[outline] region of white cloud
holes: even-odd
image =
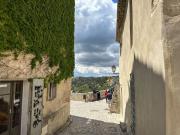
[[[102,67],[88,66],[89,67],[81,65],[76,65],[75,70],[75,76],[78,76],[78,74],[84,74],[84,76],[92,76],[90,75],[99,76],[109,76],[113,75],[112,72],[112,71],[111,67]],[[119,70],[119,67],[117,67],[116,72],[117,74]]]
[[[114,64],[118,66],[119,56],[119,46],[115,41],[115,35],[116,13],[116,7],[117,5],[110,0],[76,0],[75,31],[75,54],[76,52],[75,59],[76,63],[75,74],[85,75],[90,74],[94,75],[94,74],[98,75],[102,74],[111,73],[111,68],[112,64]]]

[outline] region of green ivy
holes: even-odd
[[[33,69],[36,65],[36,61],[42,62],[42,56],[47,55],[49,56],[49,66],[51,67],[55,66],[59,66],[58,71],[54,74],[48,77],[49,79],[55,81],[53,82],[58,82],[63,79],[67,79],[73,75],[74,63],[74,7],[75,5],[74,0],[0,0],[0,53],[7,51],[13,51],[16,55],[23,51],[23,52],[27,53],[31,53],[35,55],[35,57],[31,63]]]

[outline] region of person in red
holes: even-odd
[[[106,99],[106,103],[107,103],[108,95],[108,90],[106,90],[104,94]]]

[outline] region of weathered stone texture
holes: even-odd
[[[44,125],[43,123],[42,135],[49,134],[53,134],[60,128],[65,124],[70,116],[70,103],[71,85],[71,79],[67,79],[69,80],[63,80],[59,85],[58,83],[57,91],[57,95],[55,99],[49,101],[47,100],[47,96],[48,90],[46,89],[44,90],[43,101],[44,108],[43,109]]]
[[[112,104],[111,102],[110,112],[115,113],[120,113],[120,96],[119,98],[120,94],[120,89],[119,84],[116,84],[114,90],[112,98]]]
[[[180,116],[179,118],[180,110],[180,97],[179,99],[180,91],[180,60],[179,62],[180,56],[180,1],[178,0],[164,0],[163,11],[163,27],[164,47],[165,64],[166,76],[166,125],[166,135],[179,135],[180,131]]]
[[[125,20],[126,16],[127,8],[126,9],[128,2],[128,0],[122,0],[118,2],[117,15],[117,29],[116,33],[117,37],[116,35],[116,40],[120,42],[121,44],[122,40],[122,34],[124,27]]]
[[[180,119],[179,115],[180,111],[180,102],[179,98],[180,92],[180,64],[179,60],[180,56],[180,0],[151,0],[147,1],[141,0],[132,1],[132,6],[128,5],[128,8],[122,36],[122,47],[121,49],[122,53],[120,59],[121,66],[120,67],[120,84],[122,88],[122,91],[120,95],[122,100],[121,107],[122,112],[121,113],[124,120],[130,127],[134,126],[136,135],[179,135],[180,131]],[[131,87],[130,74],[134,73],[134,78],[135,98],[131,95],[132,90]],[[133,98],[135,99],[135,117],[132,117],[132,102]]]
[[[165,87],[164,80],[165,76],[164,63],[163,44],[162,35],[162,1],[155,2],[155,6],[153,5],[151,0],[147,1],[141,0],[132,1],[132,5],[129,4],[131,3],[129,0],[128,6],[124,28],[122,35],[122,41],[120,63],[120,84],[122,91],[120,97],[122,98],[122,102],[121,106],[123,122],[125,122],[129,125],[128,131],[135,129],[136,135],[165,135]],[[134,74],[134,86],[131,86],[131,73]],[[135,112],[132,111],[132,102],[133,98],[135,102]],[[135,96],[136,97],[132,97],[132,87],[134,87]]]
[[[31,60],[35,57],[31,54],[25,54],[21,53],[16,59],[13,53],[6,53],[3,58],[3,56],[0,57],[0,79],[4,80],[8,79],[12,80],[13,79],[21,79],[38,78],[43,78],[50,74],[54,73],[57,69],[57,67],[49,68],[48,61],[48,57],[46,56],[43,57],[42,63],[38,63],[37,61],[37,65],[32,71],[31,64]]]

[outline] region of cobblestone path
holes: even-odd
[[[114,114],[109,113],[108,106],[105,102],[105,100],[101,101],[93,102],[86,103],[77,101],[71,101],[71,107],[72,123],[62,132],[58,134],[61,135],[123,135],[120,130],[119,124],[120,122],[120,116],[121,115],[112,113]]]

